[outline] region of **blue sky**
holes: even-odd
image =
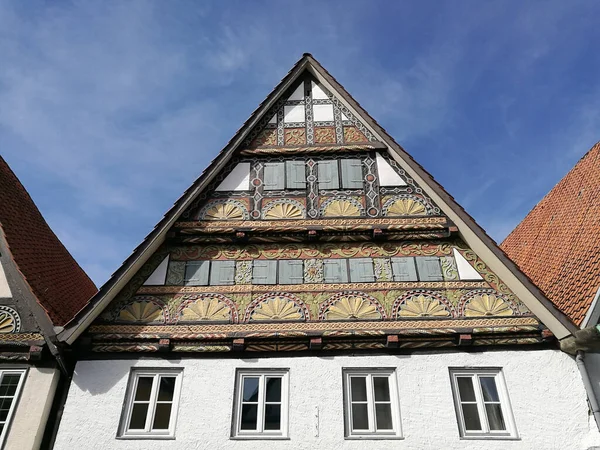
[[[372,1],[188,1],[86,1],[26,2],[0,1],[0,152],[19,177],[56,233],[98,285],[104,283],[304,52],[311,52],[417,161],[421,163],[496,240],[501,241],[526,214],[596,141],[600,140],[600,29],[596,22],[600,14],[599,1]]]

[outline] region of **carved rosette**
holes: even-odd
[[[11,333],[15,333],[20,331],[21,327],[21,322],[19,314],[14,309],[7,306],[0,306],[0,334]]]
[[[304,261],[304,283],[322,283],[324,275],[323,268],[323,259],[308,259]]]
[[[163,302],[154,297],[142,296],[144,297],[135,297],[130,301],[121,306],[115,320],[116,322],[139,323],[164,323],[168,322],[169,315],[166,307]]]

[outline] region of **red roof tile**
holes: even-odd
[[[503,242],[500,246],[525,274],[529,276],[555,305],[580,326],[600,285],[600,141],[591,149],[559,183],[543,198]]]
[[[0,223],[13,258],[40,304],[47,312],[54,325],[64,325],[77,313],[96,292],[95,285],[70,254],[48,225],[26,190],[0,155]]]

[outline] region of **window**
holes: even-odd
[[[416,281],[418,280],[415,263],[413,257],[401,257],[397,258],[391,258],[393,277],[394,281],[404,282],[407,281]]]
[[[345,369],[344,375],[345,420],[346,438],[401,438],[401,430],[397,388],[394,369]]]
[[[419,275],[419,281],[442,281],[443,279],[440,260],[438,257],[415,257]]]
[[[232,428],[232,437],[245,438],[286,438],[288,434],[288,370],[258,371],[238,370],[236,382],[236,395],[234,409],[234,420]]]
[[[0,446],[2,446],[6,437],[8,429],[16,408],[16,403],[24,382],[26,369],[15,369],[13,370],[4,370],[0,371]]]
[[[184,284],[192,286],[219,285],[229,285],[234,284],[235,265],[235,261],[187,261],[185,267]]]
[[[304,280],[303,264],[303,260],[278,260],[278,284],[302,284]]]
[[[345,259],[323,259],[324,277],[324,283],[348,283],[349,280],[347,260]]]
[[[176,417],[181,387],[182,371],[178,369],[133,369],[130,376],[119,433],[119,437],[126,438],[174,438]]]
[[[363,176],[362,163],[360,159],[343,159],[341,160],[327,160],[318,162],[318,179],[319,189],[339,189],[341,185],[342,189],[359,189],[363,188]],[[341,184],[340,181],[340,172],[341,174]]]
[[[255,260],[253,263],[253,275],[252,284],[276,284],[277,276],[277,261],[273,260]]]
[[[264,172],[264,189],[267,190],[300,189],[306,189],[306,165],[304,161],[293,161],[265,163]]]
[[[184,283],[186,285],[207,285],[209,278],[209,273],[210,261],[186,261]]]
[[[398,281],[402,282],[409,281],[443,281],[441,265],[439,257],[400,257],[396,258],[391,258],[392,269],[394,281]]]
[[[516,427],[513,419],[507,390],[501,369],[450,369],[451,380],[460,434],[463,438],[491,437],[506,438],[517,437]]]
[[[353,259],[349,259],[350,279],[351,282],[374,282],[375,278],[373,260],[370,258],[357,258]]]
[[[235,261],[211,261],[210,281],[210,285],[230,285],[234,284],[235,266]]]

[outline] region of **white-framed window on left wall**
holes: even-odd
[[[159,369],[149,368],[133,368],[130,374],[119,430],[118,437],[124,439],[130,438],[137,439],[171,439],[175,437],[175,427],[182,382],[183,370],[177,369],[163,368]]]
[[[15,412],[19,396],[22,390],[24,382],[26,377],[27,369],[17,369],[10,369],[0,370],[0,448],[3,448],[10,424]]]

